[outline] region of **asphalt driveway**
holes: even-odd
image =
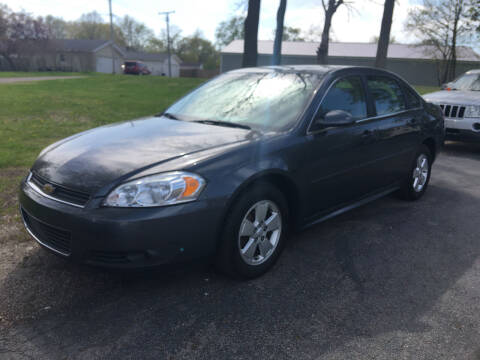
[[[413,203],[403,202],[391,196],[372,203],[295,235],[274,270],[252,282],[235,282],[216,274],[204,266],[192,266],[187,269],[162,269],[145,273],[116,273],[72,265],[42,250],[18,227],[8,241],[0,242],[0,359],[88,359],[92,358],[115,359],[369,359],[480,359],[480,146],[451,143],[445,149],[434,166],[431,186],[423,200]]]

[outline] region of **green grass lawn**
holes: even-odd
[[[40,151],[46,146],[69,135],[104,124],[151,115],[162,111],[178,98],[204,81],[200,79],[155,77],[151,76],[143,77],[96,74],[83,79],[71,80],[58,80],[9,84],[0,84],[0,216],[17,212],[16,193],[19,181],[26,173]],[[417,87],[420,93],[435,91],[434,87]],[[67,75],[70,73],[53,73],[43,72],[38,75]],[[32,76],[38,73],[14,73],[14,76]],[[13,73],[0,73],[1,76]]]
[[[158,113],[179,97],[202,82],[202,80],[181,78],[171,79],[164,77],[144,77],[99,75],[97,76],[74,80],[60,80],[44,82],[8,84],[0,84],[0,165],[0,169],[6,167],[29,166],[42,148],[51,143],[72,134],[97,126],[109,123]]]
[[[418,93],[422,95],[427,93],[434,92],[440,90],[440,87],[430,86],[423,86],[417,85],[413,87],[418,91]]]
[[[0,216],[17,212],[16,193],[20,179],[24,176],[40,151],[46,146],[69,135],[104,124],[151,115],[162,111],[178,98],[205,80],[199,79],[181,78],[120,76],[106,75],[96,75],[82,79],[42,81],[28,83],[0,84]]]
[[[97,73],[90,73],[68,72],[14,72],[0,71],[0,78],[15,77],[22,77],[53,76],[75,76],[92,75]]]

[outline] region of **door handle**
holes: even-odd
[[[416,125],[418,122],[416,118],[414,118],[409,120],[408,119],[408,124],[411,125]]]

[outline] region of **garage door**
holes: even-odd
[[[97,72],[108,73],[112,73],[112,60],[111,58],[103,57],[97,57],[96,60],[96,70]]]
[[[97,72],[108,73],[112,73],[112,59],[107,57],[97,57],[96,60],[96,70]],[[118,58],[115,58],[115,67],[116,73],[122,73],[121,64],[122,64],[122,60]]]

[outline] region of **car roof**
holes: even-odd
[[[280,65],[278,66],[268,66],[254,67],[242,68],[230,71],[231,73],[238,72],[250,72],[254,73],[271,72],[276,72],[274,71],[283,72],[302,72],[321,73],[325,73],[329,72],[333,70],[338,70],[344,68],[348,68],[348,66],[332,65]]]
[[[473,69],[468,71],[467,70],[466,74],[480,74],[480,69]]]
[[[307,73],[316,73],[325,74],[335,72],[341,70],[363,70],[370,73],[374,72],[385,74],[393,75],[397,77],[399,76],[386,70],[372,67],[364,66],[356,66],[334,65],[282,65],[280,66],[268,66],[256,67],[242,68],[230,71],[228,73],[244,72],[258,73],[271,72],[290,72],[294,73],[298,72]]]

